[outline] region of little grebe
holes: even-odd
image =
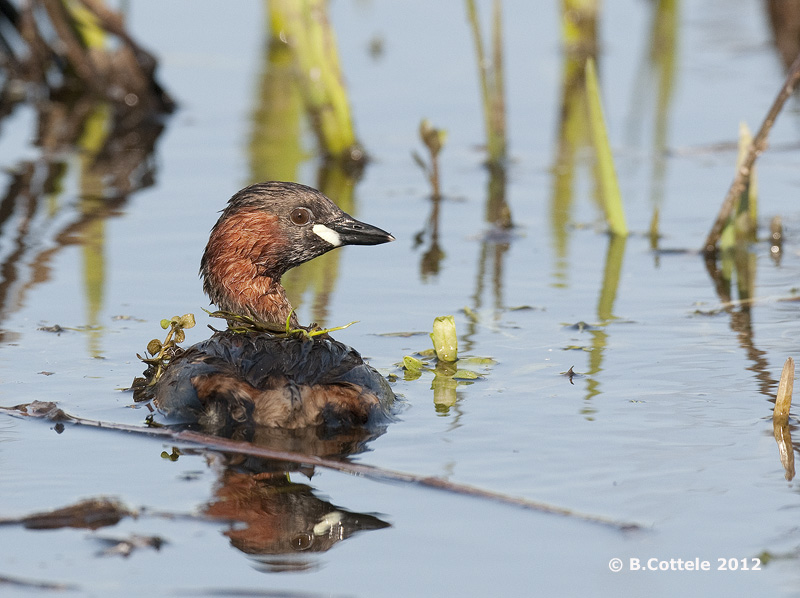
[[[324,335],[312,338],[279,338],[266,333],[223,331],[191,347],[171,362],[154,389],[155,403],[159,410],[174,421],[198,423],[205,429],[224,434],[241,425],[293,429],[318,426],[331,430],[367,425],[387,416],[395,396],[385,379],[366,363],[357,351]],[[286,271],[342,245],[375,245],[395,240],[392,235],[376,227],[355,220],[317,190],[299,184],[283,182],[267,182],[250,186],[234,194],[213,228],[201,262],[204,291],[220,310],[275,324],[299,325],[279,279]]]

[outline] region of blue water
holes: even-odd
[[[394,390],[404,399],[400,418],[355,461],[449,480],[644,527],[636,533],[437,491],[317,469],[311,481],[294,472],[291,480],[312,485],[317,498],[354,513],[373,514],[392,526],[359,533],[322,552],[300,554],[304,570],[280,573],[231,545],[228,523],[204,521],[202,513],[219,498],[223,468],[217,459],[188,454],[173,462],[160,456],[173,448],[157,440],[69,427],[59,435],[49,423],[0,417],[0,518],[63,507],[89,497],[115,497],[142,515],[99,530],[30,531],[16,526],[0,527],[0,576],[74,585],[71,595],[134,596],[146,595],[481,596],[503,593],[560,595],[793,594],[798,583],[797,483],[786,481],[771,427],[772,402],[785,357],[797,356],[798,303],[775,300],[794,296],[800,271],[796,102],[790,100],[759,163],[760,237],[765,238],[771,216],[782,215],[786,238],[779,266],[771,259],[766,241],[752,246],[756,290],[748,327],[740,304],[727,313],[700,256],[690,252],[655,254],[647,237],[654,206],[660,206],[660,248],[696,250],[702,243],[733,176],[739,121],[756,128],[784,78],[760,1],[680,3],[675,78],[665,120],[666,158],[655,147],[657,79],[648,54],[652,2],[608,2],[602,8],[600,70],[604,104],[631,235],[619,255],[619,281],[609,286],[609,242],[593,197],[591,169],[580,157],[570,209],[564,214],[553,206],[562,60],[557,3],[504,3],[510,161],[506,193],[515,227],[507,236],[495,236],[484,218],[488,175],[482,165],[484,136],[474,48],[462,3],[336,1],[330,8],[358,136],[373,158],[355,189],[353,215],[392,232],[398,241],[383,246],[343,248],[326,265],[329,291],[324,302],[311,285],[292,291],[301,318],[333,326],[360,321],[335,337],[356,347],[382,372],[399,374]],[[197,265],[209,231],[228,196],[251,181],[249,143],[266,53],[266,10],[258,1],[216,5],[212,2],[132,2],[127,20],[131,33],[160,59],[160,79],[181,105],[157,142],[155,184],[133,194],[104,221],[102,294],[92,310],[81,231],[66,240],[56,234],[78,218],[80,190],[78,155],[70,157],[62,192],[36,210],[15,267],[18,277],[0,313],[2,406],[46,399],[79,416],[139,425],[147,414],[119,390],[143,369],[134,354],[161,332],[159,319],[192,311],[199,320],[187,343],[209,335]],[[406,355],[429,348],[428,335],[395,336],[388,333],[429,331],[435,316],[454,313],[464,354],[495,359],[482,380],[458,387],[455,403],[437,406],[429,375],[407,382],[396,365]],[[449,132],[441,163],[443,191],[438,242],[444,254],[437,274],[423,273],[422,259],[430,240],[414,246],[431,210],[428,185],[410,153],[423,151],[416,129],[423,117]],[[1,123],[0,164],[6,171],[36,157],[34,112],[23,105]],[[101,539],[134,535],[162,537],[162,549],[139,548],[129,557],[101,556]],[[630,558],[708,560],[711,571],[629,571]],[[298,168],[298,182],[318,185],[313,136],[305,125],[300,143],[310,157]],[[750,571],[718,571],[719,559],[753,559],[765,551],[780,557]],[[0,231],[0,258],[13,253],[21,209]],[[34,590],[8,585],[2,595],[31,595]],[[59,335],[38,330],[56,323],[68,329]],[[384,49],[377,58],[367,50],[377,37]],[[623,572],[608,570],[614,557],[623,559]],[[562,374],[572,366],[580,375],[571,383]],[[486,25],[490,6],[479,6]]]

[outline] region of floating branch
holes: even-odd
[[[241,455],[277,461],[325,468],[377,480],[401,482],[440,490],[461,495],[490,500],[532,511],[562,516],[608,527],[621,531],[633,531],[643,529],[640,524],[618,521],[596,515],[588,514],[545,503],[507,495],[430,476],[423,476],[364,464],[319,457],[296,452],[274,450],[248,443],[190,431],[179,431],[163,427],[147,427],[73,417],[62,410],[53,402],[38,402],[12,407],[0,407],[0,412],[14,416],[31,417],[109,430],[133,433],[159,438],[174,444],[188,444],[210,451]]]
[[[746,189],[757,157],[766,149],[768,135],[786,101],[792,94],[800,79],[800,55],[790,67],[785,81],[766,116],[757,134],[750,144],[749,148],[739,167],[714,223],[707,237],[702,251],[708,256],[715,256],[720,239],[724,228],[734,210],[737,200]]]

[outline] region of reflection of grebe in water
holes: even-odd
[[[267,571],[300,571],[316,567],[320,563],[313,554],[329,550],[337,543],[359,532],[387,528],[390,524],[373,515],[349,511],[317,497],[310,486],[290,481],[288,476],[283,472],[253,474],[228,464],[217,485],[214,497],[204,510],[205,515],[215,519],[236,521],[224,532],[232,546],[249,555]]]
[[[353,349],[326,336],[312,339],[277,338],[265,333],[217,332],[209,339],[191,347],[172,362],[154,388],[155,403],[159,410],[173,420],[198,423],[205,429],[225,434],[240,428],[266,427],[303,435],[302,429],[324,430],[324,436],[385,421],[395,397],[387,382]],[[343,245],[374,245],[394,240],[389,233],[351,218],[320,192],[295,183],[271,182],[249,186],[233,196],[212,231],[200,265],[206,294],[220,310],[256,318],[264,323],[299,325],[279,279],[287,270]]]

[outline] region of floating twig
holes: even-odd
[[[550,504],[512,496],[431,476],[424,476],[363,464],[326,458],[294,452],[275,450],[245,442],[228,439],[192,431],[180,431],[164,427],[148,427],[94,420],[71,416],[59,408],[55,403],[35,401],[29,404],[12,407],[0,407],[0,412],[14,416],[31,417],[60,422],[66,422],[83,426],[132,433],[159,438],[174,444],[188,444],[211,451],[248,456],[289,463],[319,467],[368,478],[374,480],[399,482],[437,489],[460,495],[484,499],[537,512],[562,516],[608,527],[621,531],[632,531],[642,529],[641,524],[619,521],[597,515],[589,514]]]

